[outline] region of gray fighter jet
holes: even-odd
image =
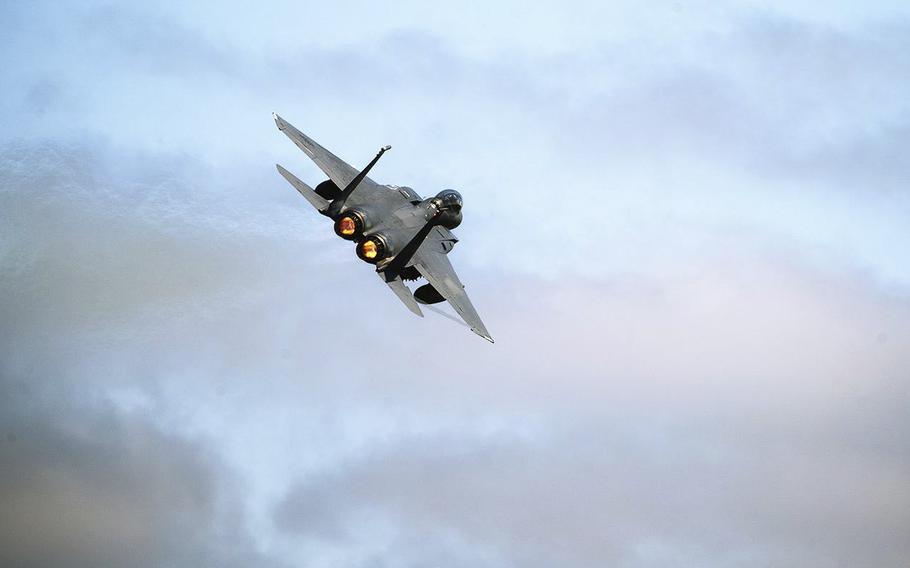
[[[412,188],[378,184],[365,176],[390,146],[384,146],[363,170],[358,171],[337,157],[273,112],[275,123],[329,178],[313,189],[278,164],[278,171],[301,195],[323,215],[333,220],[335,232],[339,237],[356,242],[356,252],[359,258],[374,265],[379,276],[414,314],[423,317],[419,304],[432,304],[448,301],[474,332],[492,343],[492,338],[472,305],[447,256],[458,240],[451,232],[462,220],[462,197],[456,190],[445,189],[432,198],[422,199]],[[404,282],[422,277],[429,282],[412,292]]]

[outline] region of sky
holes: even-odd
[[[428,3],[19,2],[0,6],[0,560],[10,566],[530,567],[904,567],[910,557],[910,44],[910,11],[905,2],[496,2],[473,6]],[[451,186],[463,194],[466,210],[451,259],[497,344],[434,312],[415,319],[273,168],[278,162],[314,186],[323,176],[273,124],[274,111],[353,165],[362,167],[384,143],[394,147],[370,173],[376,181],[411,186],[426,197]]]

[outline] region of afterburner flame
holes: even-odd
[[[355,249],[358,257],[368,263],[375,264],[379,262],[387,256],[388,252],[385,239],[380,235],[371,235],[359,242]]]
[[[337,218],[334,224],[334,230],[337,235],[347,240],[356,240],[362,233],[365,227],[365,220],[363,214],[357,211],[349,211]]]
[[[339,230],[342,235],[347,236],[351,236],[355,234],[356,230],[356,223],[354,219],[349,216],[344,216],[339,222]]]
[[[366,258],[371,260],[376,258],[379,253],[378,248],[373,240],[369,239],[361,243],[361,250],[362,256]]]

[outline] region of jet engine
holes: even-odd
[[[350,209],[339,215],[335,221],[334,228],[336,235],[348,240],[356,241],[362,237],[365,230],[369,228],[368,220],[365,214],[358,210],[354,209]]]
[[[356,248],[356,252],[359,258],[371,264],[375,264],[388,257],[391,253],[388,240],[382,234],[372,234],[359,241]]]

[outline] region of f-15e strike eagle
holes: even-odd
[[[366,175],[390,146],[384,146],[366,167],[359,172],[274,113],[275,124],[329,177],[313,189],[278,164],[277,170],[312,205],[323,215],[333,220],[335,233],[342,238],[356,242],[356,252],[359,258],[374,265],[379,276],[414,314],[423,317],[419,304],[432,304],[448,301],[474,332],[492,343],[493,340],[473,306],[447,257],[458,239],[450,232],[461,223],[463,202],[460,193],[451,189],[442,190],[434,198],[422,199],[412,188],[377,184]],[[422,277],[429,282],[412,293],[403,281]]]

